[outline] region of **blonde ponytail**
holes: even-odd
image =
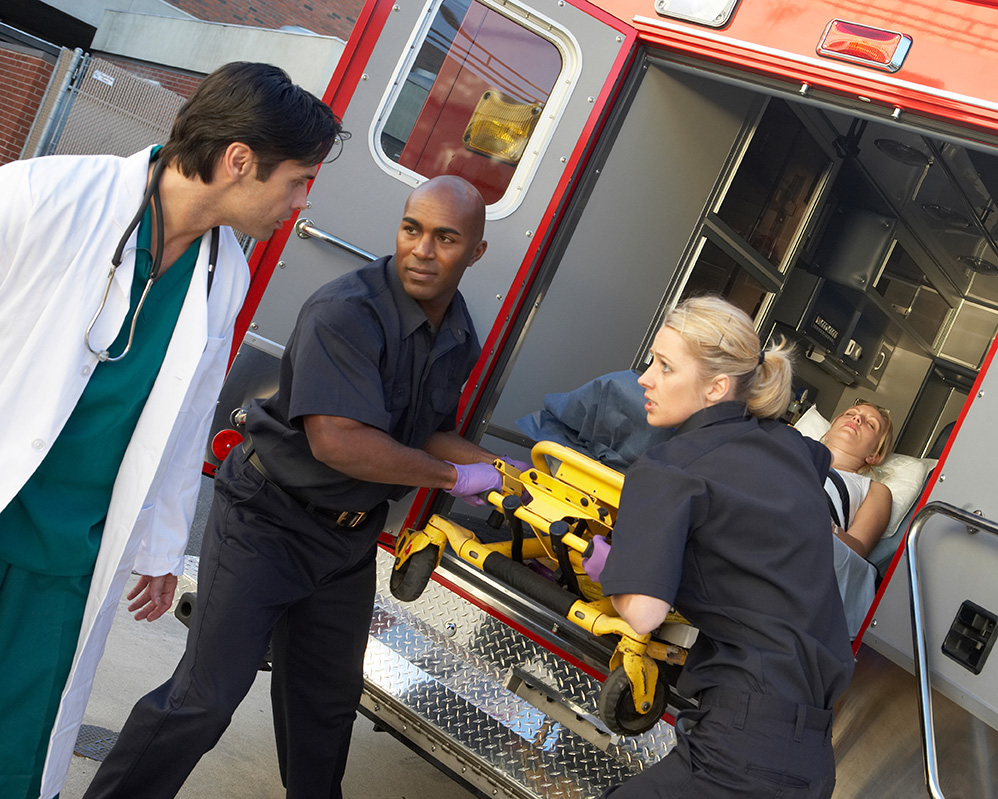
[[[701,376],[707,380],[726,374],[733,380],[733,398],[745,403],[750,413],[760,418],[778,418],[790,403],[793,368],[793,346],[782,337],[766,350],[761,350],[758,336],[749,315],[717,295],[688,298],[667,314],[662,324],[679,333],[699,363]]]

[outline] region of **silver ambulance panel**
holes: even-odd
[[[322,166],[309,194],[310,207],[304,213],[318,228],[329,232],[377,256],[394,252],[395,236],[406,198],[414,185],[404,175],[392,176],[375,159],[372,126],[415,30],[438,4],[399,4],[394,7],[373,50],[343,118],[344,126],[352,134],[336,162]],[[570,5],[550,0],[534,4],[534,10],[570,32],[578,44],[579,71],[545,149],[516,209],[499,219],[491,212],[485,229],[490,248],[482,260],[466,273],[461,289],[469,304],[480,339],[484,341],[497,316],[594,107],[624,40],[615,30]],[[285,344],[302,302],[319,286],[361,265],[363,260],[315,239],[302,239],[292,234],[280,257],[285,267],[277,269],[253,319],[253,333],[280,344]],[[514,2],[501,5],[514,17],[519,12]]]

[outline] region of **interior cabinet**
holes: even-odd
[[[938,351],[954,310],[947,300],[926,276],[905,248],[896,242],[873,287],[895,313],[904,319],[913,332],[918,335],[929,349]]]
[[[875,388],[884,372],[898,340],[898,332],[881,308],[864,293],[835,283],[801,270],[794,270],[774,311],[774,318],[784,331],[800,341],[806,350],[816,350],[820,356],[813,358],[842,382]]]
[[[718,293],[758,321],[766,315],[774,296],[780,292],[796,258],[833,169],[832,158],[819,144],[810,130],[784,101],[773,98],[768,103],[737,158],[737,166],[721,198],[702,218],[697,242],[680,292],[680,299],[705,293]]]
[[[768,262],[782,271],[787,266],[814,200],[822,178],[830,164],[830,159],[786,103],[774,98],[769,104],[757,127],[718,212],[718,216]]]

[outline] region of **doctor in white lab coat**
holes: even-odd
[[[43,772],[25,783],[23,758],[0,742],[0,795],[8,799],[53,797],[63,785],[95,672],[124,582],[133,569],[142,575],[143,594],[132,604],[138,618],[158,618],[171,604],[196,502],[208,429],[228,361],[235,320],[249,285],[249,270],[231,226],[263,240],[305,205],[306,187],[341,129],[328,107],[292,83],[280,69],[263,64],[231,64],[210,75],[181,112],[164,154],[178,152],[176,140],[215,137],[216,143],[196,154],[169,158],[161,178],[165,268],[201,236],[193,275],[161,366],[131,436],[115,480],[73,660],[51,730]],[[111,255],[141,205],[151,173],[149,149],[124,159],[111,156],[59,156],[15,162],[0,170],[0,511],[19,493],[57,438],[99,362],[98,352],[116,337],[129,310],[137,232],[128,235],[122,261],[112,280],[105,304],[86,341],[84,334],[107,287]],[[210,229],[220,227],[215,273],[209,284]],[[4,680],[17,679],[17,662],[3,666]],[[0,529],[9,550],[16,531]],[[291,139],[285,125],[299,129]],[[256,117],[245,111],[255,101]]]

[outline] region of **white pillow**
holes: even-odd
[[[936,459],[920,458],[899,454],[890,454],[881,463],[873,468],[875,479],[887,485],[892,493],[892,511],[888,526],[883,537],[888,538],[895,534],[908,511],[920,495],[926,479],[937,463]]]
[[[823,417],[818,410],[816,405],[812,405],[798,420],[795,424],[794,427],[805,436],[817,440],[821,439],[830,427],[830,422]]]
[[[936,459],[920,458],[898,454],[889,454],[882,463],[873,468],[875,479],[889,487],[892,493],[892,510],[890,520],[883,537],[887,538],[893,536],[909,510],[918,498],[927,477],[937,463]],[[816,406],[812,406],[801,417],[794,426],[804,435],[815,440],[820,440],[830,427],[830,422],[819,413]]]

